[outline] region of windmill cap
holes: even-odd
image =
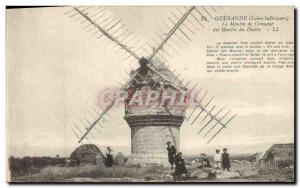
[[[146,58],[142,57],[139,61],[139,64],[142,66],[146,66],[148,63],[149,62]]]

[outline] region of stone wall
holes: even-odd
[[[180,134],[179,127],[165,126],[147,126],[145,127],[132,127],[131,130],[131,141],[132,139],[131,148],[131,152],[134,153],[148,153],[165,154],[167,153],[166,148],[166,142],[171,141],[179,150],[179,138]]]
[[[178,152],[180,148],[180,127],[184,117],[178,116],[170,116],[151,116],[131,117],[126,119],[128,123],[131,128],[131,156],[129,159],[128,163],[133,164],[138,164],[142,166],[153,165],[168,166],[168,156],[166,148],[167,147],[166,142],[169,141],[176,146]]]
[[[167,166],[169,165],[168,160],[168,154],[166,148],[166,142],[171,141],[179,150],[179,145],[180,129],[179,127],[165,126],[149,126],[145,127],[131,127],[131,152],[132,154],[129,163],[136,164],[140,164],[141,166],[154,165]]]

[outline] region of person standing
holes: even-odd
[[[214,157],[214,163],[215,169],[221,169],[221,154],[219,149],[217,149],[215,154]]]
[[[181,181],[185,176],[188,172],[186,167],[185,165],[185,161],[183,157],[182,156],[182,152],[178,152],[177,156],[176,154],[175,165],[175,178],[176,176],[175,180]]]
[[[174,145],[173,146],[169,140],[166,144],[167,144],[168,158],[168,160],[171,165],[171,169],[174,169],[173,165],[175,164],[176,148]]]
[[[224,171],[226,168],[228,172],[229,171],[230,171],[231,166],[230,161],[229,153],[226,152],[228,151],[227,148],[223,148],[223,152],[221,156],[222,167]]]
[[[109,147],[107,147],[106,157],[105,164],[106,167],[112,167],[113,163],[113,158],[112,149]]]

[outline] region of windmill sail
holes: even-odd
[[[125,51],[128,56],[124,59],[126,60],[131,58],[135,61],[138,61],[142,67],[147,68],[151,73],[151,77],[140,75],[137,68],[125,84],[121,86],[121,89],[125,89],[128,85],[135,86],[134,82],[141,84],[144,80],[148,81],[153,79],[154,86],[161,80],[166,83],[179,92],[185,94],[188,83],[183,86],[183,81],[174,81],[179,79],[174,75],[175,79],[170,79],[170,77],[165,75],[166,72],[176,75],[174,71],[170,71],[168,67],[159,59],[167,60],[166,54],[170,57],[172,56],[170,51],[178,53],[177,48],[182,48],[181,44],[183,40],[184,42],[191,41],[192,35],[196,35],[195,29],[199,30],[199,29],[204,27],[206,23],[209,23],[209,19],[213,18],[212,14],[216,13],[217,9],[212,9],[213,13],[204,7],[194,7],[185,8],[185,12],[178,10],[177,13],[171,12],[171,17],[168,17],[168,22],[164,23],[165,29],[167,28],[168,32],[161,34],[155,33],[158,38],[159,42],[157,42],[157,39],[153,39],[156,46],[149,56],[145,58],[143,53],[147,53],[152,44],[145,43],[134,35],[117,19],[111,17],[104,13],[103,9],[99,9],[91,7],[73,7],[72,11],[65,12],[72,17],[81,17],[81,23],[86,24],[84,28],[94,32],[93,35],[96,35],[98,39],[103,37],[109,39],[110,43],[119,48],[117,52]],[[217,113],[214,113],[215,104],[212,108],[210,106],[211,100],[204,104],[202,99],[206,96],[206,92],[200,101],[196,100],[197,105],[188,119],[192,117],[193,113],[198,109],[200,110],[193,119],[192,124],[196,122],[203,112],[206,116],[199,124],[204,123],[205,125],[200,129],[199,133],[206,128],[208,128],[212,122],[217,122],[205,135],[209,134],[217,125],[221,125],[221,129],[216,134],[212,136],[209,142],[225,127],[236,116],[234,115],[225,124],[222,119],[226,119],[227,114],[223,117],[219,119],[218,115],[223,113],[221,108]],[[97,119],[91,122],[82,135],[79,140],[79,142],[86,138],[96,126],[99,121],[103,119],[103,118],[113,106],[115,100],[113,97],[110,104],[99,113]],[[164,67],[165,73],[161,72],[161,67]],[[177,42],[179,39],[181,42]]]
[[[92,123],[88,122],[88,127],[87,127],[85,132],[80,131],[81,136],[82,135],[79,139],[78,143],[79,142],[80,143],[85,139],[86,139],[89,134],[93,135],[92,134],[91,131],[93,130],[97,130],[95,131],[99,132],[96,127],[100,120],[104,119],[105,114],[106,115],[110,116],[108,112],[113,107],[115,100],[115,95],[114,98],[110,99],[110,103],[104,108],[103,108],[101,113],[98,112],[93,109],[96,113],[98,116]],[[120,89],[121,90],[127,87],[134,78],[134,77],[139,73],[135,72],[134,73],[129,79]],[[73,127],[72,130],[76,136],[77,137],[79,137],[74,131]]]
[[[69,17],[81,16],[83,19],[80,24],[88,24],[83,28],[88,28],[88,31],[96,30],[93,35],[97,33],[97,39],[98,39],[104,36],[107,38],[122,50],[130,54],[126,58],[130,57],[130,56],[139,61],[141,59],[139,55],[135,52],[132,49],[128,44],[135,40],[136,36],[133,35],[132,32],[128,33],[128,29],[124,29],[124,24],[121,24],[121,20],[113,19],[102,11],[105,10],[101,8],[99,12],[99,7],[95,9],[94,7],[73,7],[72,10],[66,12],[65,14],[69,14]],[[108,112],[113,106],[115,98],[113,98],[110,103],[107,107],[103,109],[101,113],[97,113],[98,117],[91,123],[89,122],[85,132],[81,131],[75,135],[78,136],[78,134],[82,134],[78,142],[82,142],[89,134],[94,135],[90,132],[94,129],[96,130],[96,126],[100,120],[104,119],[104,115],[108,114]],[[135,72],[132,77],[119,89],[125,88],[132,80],[136,74]],[[122,41],[127,41],[127,45],[123,44]],[[74,129],[73,130],[74,133]]]
[[[217,125],[221,125],[221,129],[213,136],[209,139],[208,143],[219,134],[221,130],[224,130],[222,129],[227,127],[226,126],[236,115],[236,114],[231,117],[230,120],[225,123],[222,121],[228,114],[228,113],[223,117],[222,118],[216,117],[223,111],[224,107],[219,110],[215,115],[213,112],[214,107],[215,109],[215,104],[212,109],[209,110],[208,108],[213,98],[211,98],[207,103],[203,104],[204,103],[200,100],[201,101],[195,100],[195,101],[197,104],[195,108],[196,109],[200,109],[200,110],[192,122],[193,125],[197,121],[201,114],[201,113],[205,113],[206,114],[204,118],[199,124],[203,123],[207,117],[209,117],[209,121],[202,127],[198,133],[198,134],[207,127],[213,122],[217,122],[216,123],[212,128],[213,130]],[[170,81],[162,74],[154,69],[153,67],[149,66],[151,70],[152,70],[163,79],[167,82],[169,82],[172,87],[181,93],[184,94],[185,91],[183,90],[181,86],[177,85],[171,81]],[[203,95],[205,96],[207,93],[207,92]],[[192,115],[193,114],[190,114],[190,118]],[[203,96],[202,99],[204,98]],[[211,130],[208,132],[209,133]]]
[[[133,58],[133,60],[140,60],[142,55],[146,52],[149,53],[151,52],[150,46],[146,44],[143,40],[128,29],[126,25],[121,23],[121,20],[114,18],[107,13],[104,8],[94,7],[72,7],[72,9],[64,13],[75,19],[79,19],[80,22],[88,32],[94,32],[91,34],[97,38],[95,39],[109,39],[109,44],[112,44],[114,48],[119,48],[115,51],[122,55],[124,60],[129,60]],[[127,52],[124,54],[123,52]]]
[[[197,31],[205,27],[209,20],[213,18],[211,14],[216,14],[218,10],[217,8],[212,9],[213,11],[212,13],[209,8],[201,7],[197,7],[193,6],[191,7],[185,7],[181,8],[177,7],[173,10],[167,20],[163,23],[161,28],[159,28],[159,32],[155,32],[156,36],[157,37],[153,39],[153,43],[157,45],[153,52],[149,57],[149,60],[156,56],[159,58],[166,60],[170,57],[172,57],[172,52],[177,53],[181,50],[178,49],[182,48],[182,44],[186,44],[191,41],[194,35],[196,35]],[[158,39],[161,42],[157,42]],[[217,7],[220,9],[222,7]]]
[[[150,60],[158,54],[158,58],[164,56],[158,53],[166,47],[171,46],[167,43],[175,43],[176,39],[180,39],[182,41],[191,41],[191,35],[195,35],[195,32],[190,28],[198,29],[197,24],[203,28],[204,26],[203,20],[205,23],[209,23],[209,20],[213,18],[212,14],[217,12],[217,9],[212,9],[213,13],[210,12],[208,8],[202,7],[194,7],[186,8],[186,12],[180,16],[178,16],[173,12],[171,13],[173,17],[168,17],[169,22],[174,26],[170,28],[170,24],[164,23],[164,24],[169,30],[169,31],[164,38],[159,37],[162,41],[149,57]],[[190,114],[188,119],[190,119],[197,108],[200,110],[194,118],[192,124],[196,123],[201,114],[204,113],[205,117],[201,120],[199,124],[205,123],[203,127],[199,130],[198,134],[200,134],[205,128],[209,127],[211,123],[216,122],[205,135],[206,137],[217,125],[221,125],[221,129],[214,135],[209,139],[208,143],[218,135],[223,128],[226,128],[226,125],[237,115],[233,115],[230,119],[230,121],[225,123],[222,121],[228,114],[227,112],[222,118],[216,117],[223,111],[224,107],[220,109],[217,113],[213,113],[215,105],[209,110],[209,106],[213,98],[212,98],[205,104],[203,104],[203,98],[206,96],[207,92],[206,92],[200,101],[195,101],[197,104],[194,109],[192,113]],[[173,88],[182,93],[185,92],[181,85],[175,83],[170,80],[164,75],[159,72],[153,64],[151,64],[147,67],[158,75],[166,82],[170,84]],[[174,45],[174,49],[177,46],[179,45]],[[173,47],[168,49],[171,51]],[[174,21],[176,18],[177,22]],[[207,122],[207,118],[209,118]],[[166,59],[165,57],[162,58]]]
[[[196,8],[194,7],[190,8],[179,20],[178,23],[173,26],[173,27],[169,32],[166,37],[162,41],[157,48],[155,48],[154,52],[152,54],[149,58],[150,62],[152,58],[156,55],[158,51],[162,49],[163,46],[167,43],[170,38],[181,25],[193,10],[194,9]]]
[[[126,45],[122,44],[120,40],[119,41],[117,37],[115,37],[108,33],[109,30],[116,26],[119,22],[113,24],[110,28],[106,29],[103,28],[94,21],[93,20],[93,19],[88,16],[84,12],[79,10],[78,8],[74,7],[73,8],[74,10],[83,17],[102,33],[103,34],[99,36],[105,35],[103,36],[105,36],[109,39],[114,42],[118,45],[124,50],[138,60],[141,58],[134,52],[129,49]]]

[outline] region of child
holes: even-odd
[[[217,149],[215,154],[214,157],[214,163],[215,169],[221,169],[221,154],[219,149]]]
[[[230,171],[231,166],[230,162],[230,158],[228,153],[227,152],[227,148],[225,148],[223,149],[222,158],[222,166],[223,170],[227,169],[227,171]]]

